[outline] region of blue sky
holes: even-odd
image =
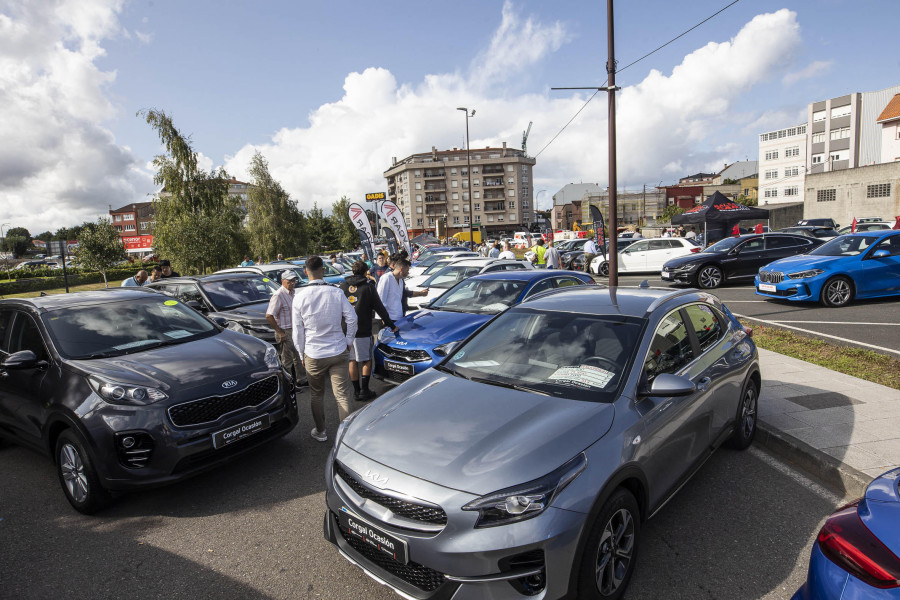
[[[461,1],[452,3],[358,2],[229,2],[157,0],[65,0],[21,3],[0,0],[0,94],[8,109],[0,117],[0,133],[7,142],[0,151],[0,221],[28,226],[33,233],[94,218],[110,205],[144,200],[154,189],[149,163],[160,148],[156,136],[135,112],[148,107],[166,110],[192,139],[207,166],[222,165],[241,179],[254,149],[264,152],[273,172],[303,208],[384,189],[382,174],[394,156],[464,145],[464,120],[454,107],[467,104],[479,111],[471,123],[472,146],[519,144],[528,121],[534,121],[528,149],[534,155],[582,105],[585,93],[550,91],[551,86],[596,85],[606,81],[606,11],[605,2]],[[817,0],[785,2],[742,0],[708,23],[618,75],[620,184],[634,188],[757,156],[757,133],[801,122],[807,103],[856,91],[873,91],[900,83],[900,57],[896,52],[897,0]],[[606,181],[606,96],[599,96],[537,160],[535,190],[547,189],[540,202],[570,181]],[[616,52],[620,68],[725,6],[726,0],[663,1],[631,0],[616,5]]]

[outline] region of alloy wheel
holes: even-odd
[[[714,266],[707,266],[702,268],[698,276],[700,287],[708,289],[715,288],[721,284],[722,276],[720,269]]]
[[[741,422],[742,433],[745,439],[750,437],[753,434],[756,424],[757,401],[755,388],[751,385],[748,385],[745,395],[742,407]]]
[[[600,275],[605,277],[609,275],[609,263],[605,263],[607,262],[601,264],[598,270]]]
[[[85,470],[84,463],[77,448],[71,444],[67,443],[61,447],[59,460],[64,482],[69,495],[78,503],[83,503],[86,499],[89,492],[89,488]]]
[[[596,586],[602,596],[613,596],[622,584],[633,558],[635,535],[635,530],[633,516],[629,510],[622,508],[613,513],[603,530],[599,543],[595,572]]]
[[[829,303],[835,306],[839,306],[849,302],[851,295],[851,289],[849,283],[843,279],[836,279],[829,283],[826,289],[825,293]]]

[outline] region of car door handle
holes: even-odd
[[[712,380],[708,377],[704,377],[697,382],[696,386],[698,391],[705,391],[709,386]]]

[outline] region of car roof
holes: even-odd
[[[536,309],[558,312],[567,312],[598,315],[621,315],[635,317],[644,317],[658,308],[677,298],[684,298],[684,302],[704,300],[714,304],[720,304],[714,296],[695,289],[681,289],[642,287],[619,287],[613,288],[589,285],[564,287],[538,295],[533,299],[528,300],[521,305]]]
[[[21,305],[31,306],[39,310],[53,310],[68,307],[91,305],[113,301],[131,300],[152,295],[157,295],[161,293],[150,288],[129,287],[117,287],[90,291],[73,292],[66,294],[53,294],[30,298],[20,298],[0,299],[0,307],[16,305]]]
[[[268,273],[274,271],[282,271],[299,266],[289,262],[288,262],[283,263],[268,264],[249,266],[251,267],[240,267],[220,270],[215,273],[218,274],[224,274],[229,273],[233,274],[238,273],[258,273],[263,272]]]
[[[480,274],[472,277],[471,279],[502,280],[508,281],[510,280],[531,282],[532,281],[552,276],[563,276],[568,275],[577,277],[576,273],[580,272],[557,269],[522,269],[518,270],[498,271]],[[513,262],[511,261],[502,261],[505,262]]]
[[[202,282],[218,281],[238,279],[246,279],[260,275],[260,273],[250,269],[239,271],[225,271],[207,275],[173,277],[161,279],[153,284],[164,283],[193,282],[203,281]]]

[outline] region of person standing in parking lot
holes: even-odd
[[[346,270],[343,264],[339,262],[336,254],[330,254],[329,259],[331,264],[339,273],[343,275]]]
[[[491,248],[488,254],[489,259],[490,258],[499,258],[500,254],[500,245],[496,242]]]
[[[121,287],[140,287],[144,285],[148,278],[148,274],[146,270],[140,270],[133,276],[127,279],[122,282]]]
[[[593,259],[597,256],[598,252],[596,244],[593,238],[589,238],[585,244],[583,248],[584,254],[584,272],[590,273],[590,264]]]
[[[159,266],[161,274],[159,279],[164,279],[174,277],[181,277],[180,273],[176,272],[172,270],[170,262],[167,258],[159,262]]]
[[[245,267],[254,266],[255,264],[253,260],[248,256],[245,256],[243,261],[240,263],[240,267]]]
[[[503,242],[503,251],[499,253],[498,258],[501,259],[515,260],[515,254],[511,251],[509,242]]]
[[[376,283],[382,275],[390,270],[387,264],[387,256],[383,253],[378,253],[376,260],[376,264],[368,271],[369,275],[373,278]]]
[[[303,366],[292,336],[293,327],[292,322],[292,308],[295,287],[299,277],[294,270],[284,270],[281,275],[282,286],[273,294],[269,302],[265,317],[275,332],[276,342],[279,346],[282,365],[292,374],[295,384],[301,380]]]
[[[546,249],[544,256],[546,263],[546,268],[551,269],[560,269],[560,257],[558,249],[551,244],[549,248]]]
[[[405,288],[404,280],[409,274],[410,262],[406,259],[394,254],[391,258],[390,264],[392,271],[386,274],[379,279],[377,287],[377,292],[392,321],[396,321],[403,317],[406,309],[406,297],[427,296],[428,288],[414,292]]]
[[[536,261],[535,266],[539,268],[546,268],[546,261],[545,257],[546,249],[544,246],[544,241],[542,238],[538,238],[535,245],[531,250],[535,253],[536,257]]]
[[[328,438],[325,430],[324,399],[325,378],[329,378],[338,408],[339,418],[342,422],[353,410],[348,362],[358,326],[357,314],[339,287],[327,284],[324,280],[324,263],[320,256],[313,256],[306,260],[306,270],[309,280],[307,285],[295,292],[292,308],[293,340],[307,374],[311,399],[311,408],[315,425],[310,435],[318,441],[325,442]]]

